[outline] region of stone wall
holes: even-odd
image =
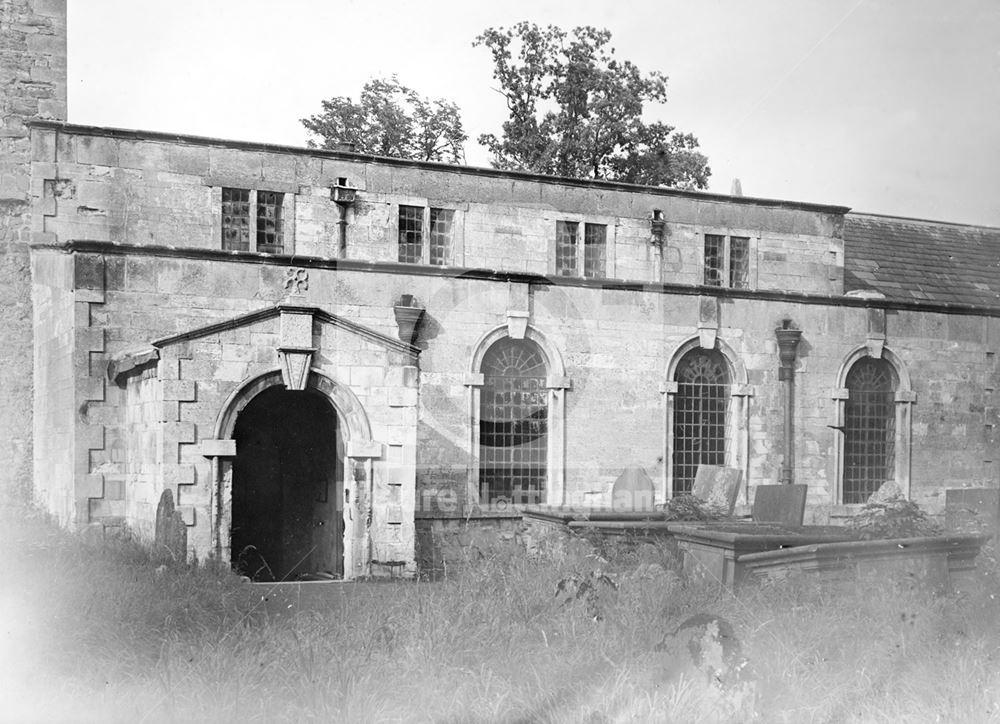
[[[551,356],[554,416],[552,475],[550,503],[605,504],[615,477],[627,466],[641,465],[656,483],[660,500],[670,494],[671,367],[685,350],[703,344],[724,349],[734,372],[729,462],[747,473],[740,503],[747,504],[755,485],[777,482],[783,458],[783,400],[774,330],[786,320],[804,332],[796,368],[793,425],[795,478],[810,485],[810,512],[818,521],[838,513],[839,417],[845,361],[860,349],[885,350],[913,382],[897,402],[912,437],[910,450],[903,449],[911,496],[937,510],[943,488],[987,484],[996,480],[996,322],[986,317],[843,296],[842,209],[534,177],[522,174],[424,165],[341,154],[43,123],[33,126],[35,227],[39,260],[72,251],[72,298],[41,290],[47,310],[35,319],[39,328],[73,313],[72,370],[58,356],[38,395],[45,398],[70,376],[78,381],[71,410],[39,402],[47,417],[73,415],[72,467],[74,508],[81,520],[118,518],[127,499],[127,515],[147,531],[162,487],[173,486],[196,549],[212,545],[210,531],[198,525],[211,506],[210,464],[199,449],[235,389],[276,364],[273,318],[158,347],[157,392],[104,384],[106,362],[132,349],[273,306],[290,296],[391,339],[399,333],[393,307],[408,295],[425,311],[414,342],[421,349],[419,392],[391,376],[402,363],[381,358],[337,326],[316,328],[316,366],[371,406],[386,451],[371,473],[384,484],[391,469],[416,469],[416,499],[371,501],[402,513],[403,523],[372,534],[384,548],[371,557],[393,561],[394,542],[412,534],[409,512],[459,519],[475,509],[476,358],[488,338],[522,319]],[[222,187],[284,192],[288,255],[221,252]],[[397,264],[399,205],[454,210],[452,266]],[[607,225],[607,280],[555,276],[555,227],[558,220]],[[704,288],[704,234],[748,237],[752,254],[750,290]],[[346,214],[346,255],[340,249],[341,213],[329,188],[345,180],[359,195]],[[129,448],[128,437],[158,425],[158,453]],[[37,427],[45,450],[62,449],[57,425]],[[665,222],[662,246],[652,242],[649,215],[661,209]],[[38,469],[58,479],[61,467],[43,460]],[[157,420],[133,412],[155,401]]]
[[[90,356],[95,375],[107,376],[109,360],[134,359],[135,366],[116,376],[118,384],[99,386],[101,398],[87,401],[87,416],[75,416],[77,446],[87,445],[89,466],[76,480],[61,479],[87,506],[88,514],[78,522],[104,526],[120,524],[123,515],[140,536],[151,536],[158,501],[164,488],[172,490],[179,511],[190,528],[189,547],[201,557],[212,554],[220,532],[210,524],[218,524],[215,471],[202,443],[214,441],[218,424],[234,394],[249,382],[278,369],[280,328],[278,314],[239,321],[250,312],[273,309],[281,300],[313,305],[390,338],[397,333],[392,305],[406,287],[402,278],[363,278],[357,286],[348,283],[347,298],[359,293],[366,303],[361,308],[344,303],[345,280],[334,271],[247,264],[225,258],[216,262],[143,253],[119,254],[74,253],[38,250],[38,259],[65,258],[76,271],[100,269],[86,291],[94,301],[88,314],[77,318],[77,344],[97,328],[105,347]],[[372,458],[370,469],[347,471],[363,477],[364,497],[351,497],[358,505],[375,510],[371,518],[360,508],[355,520],[369,519],[366,528],[357,530],[356,548],[370,547],[375,560],[412,562],[418,383],[412,358],[335,323],[316,320],[311,333],[312,368],[350,391],[366,412],[376,452],[347,452],[348,457]],[[78,398],[88,384],[78,369]],[[49,432],[41,429],[39,436],[48,445]],[[222,327],[200,332],[215,322]],[[46,384],[40,394],[57,388]],[[80,484],[95,479],[100,485]]]
[[[3,310],[0,333],[4,341],[0,370],[0,457],[4,462],[0,475],[0,491],[5,499],[12,495],[24,499],[30,494],[32,462],[32,332],[31,277],[28,247],[32,240],[32,216],[29,200],[31,192],[31,142],[27,123],[34,119],[66,119],[66,65],[65,0],[1,0],[0,5],[0,306]]]
[[[76,520],[74,485],[75,422],[77,414],[74,404],[76,397],[73,357],[77,321],[74,312],[73,273],[73,257],[57,252],[32,255],[32,291],[34,326],[33,383],[29,388],[25,380],[18,381],[20,387],[34,389],[34,499],[44,509],[50,512],[65,526]]]
[[[621,290],[542,280],[531,283],[464,276],[413,276],[395,268],[336,268],[304,260],[305,267],[257,263],[254,259],[179,257],[156,251],[124,250],[103,255],[104,302],[90,304],[89,319],[103,329],[106,350],[92,354],[92,365],[143,344],[273,305],[286,297],[289,274],[308,273],[308,286],[298,298],[392,338],[398,332],[392,306],[403,294],[412,294],[427,308],[415,342],[421,349],[417,436],[406,448],[417,469],[416,505],[422,512],[441,513],[445,497],[455,518],[470,513],[471,424],[467,379],[475,350],[486,332],[505,325],[510,307],[526,300],[532,325],[562,357],[570,386],[566,393],[566,502],[607,503],[614,478],[628,465],[641,465],[666,495],[666,372],[672,359],[705,327],[706,298],[651,289]],[[715,306],[711,329],[746,374],[745,456],[732,460],[745,466],[750,486],[777,482],[783,461],[782,395],[774,330],[785,318],[804,331],[797,364],[794,426],[796,479],[810,484],[810,509],[825,517],[835,502],[837,379],[849,354],[871,342],[871,311],[865,307],[788,300],[707,298]],[[881,343],[902,362],[913,384],[911,494],[936,510],[943,488],[987,484],[997,472],[989,440],[989,393],[997,375],[983,317],[899,310],[885,314]],[[177,502],[189,520],[208,505],[207,464],[196,445],[209,434],[228,395],[244,380],[274,366],[276,330],[271,322],[261,322],[162,349],[158,375],[165,383],[166,434],[175,446],[163,459],[164,481],[178,483]],[[388,412],[377,424],[396,425],[401,410],[390,411],[394,391],[385,378],[386,362],[372,362],[345,331],[325,327],[316,331],[317,366],[352,388],[366,404]],[[105,484],[121,471],[121,390],[108,384],[106,399],[88,402],[88,425],[100,422],[104,448],[90,450],[91,474],[103,473]],[[142,501],[150,521],[160,490],[152,490]],[[92,254],[75,254],[77,267],[93,267]]]
[[[124,489],[123,501],[99,500],[91,512],[96,515],[103,514],[114,515],[116,507],[121,506],[132,530],[144,540],[151,541],[155,533],[156,511],[163,489],[162,424],[176,403],[171,404],[164,401],[164,383],[157,375],[156,367],[148,366],[119,381],[120,388],[124,388],[124,409],[120,411],[122,426],[113,430],[112,435],[120,444],[110,446],[120,452],[105,464],[107,482]]]
[[[343,154],[232,144],[194,138],[161,140],[156,134],[50,125],[35,127],[37,174],[49,190],[38,194],[37,202],[45,207],[44,230],[55,241],[85,240],[193,248],[221,248],[221,192],[224,187],[278,191],[285,194],[286,254],[392,262],[398,259],[399,205],[455,211],[450,265],[539,274],[554,274],[556,222],[580,222],[579,254],[582,258],[583,223],[606,225],[606,277],[626,280],[702,284],[705,233],[747,237],[752,240],[751,287],[810,293],[841,293],[843,286],[842,208],[714,197],[710,195],[544,179],[521,174],[442,167],[431,169],[406,161],[377,161]],[[331,197],[331,188],[341,179],[358,188],[357,201],[346,213],[346,253],[340,254],[340,210]],[[649,218],[654,208],[662,210],[667,221],[662,252],[651,241]],[[424,221],[425,247],[429,229]]]

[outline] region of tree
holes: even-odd
[[[456,163],[464,163],[463,145],[469,136],[464,132],[458,106],[443,99],[432,100],[399,83],[395,75],[388,79],[373,79],[364,84],[358,104],[349,97],[335,97],[322,102],[322,113],[300,121],[305,128],[319,137],[320,145],[310,138],[308,147],[333,148],[345,143],[351,143],[357,152],[417,160]]]
[[[477,139],[492,152],[494,167],[582,178],[596,178],[684,188],[705,188],[711,172],[694,136],[677,132],[674,127],[660,122],[646,124],[642,119],[645,102],[662,103],[666,100],[667,77],[658,71],[644,76],[633,63],[616,59],[609,31],[588,26],[575,28],[570,34],[555,26],[542,27],[523,21],[509,29],[491,27],[478,36],[472,45],[487,47],[493,55],[495,77],[507,102],[510,117],[503,124],[501,137],[486,133]]]

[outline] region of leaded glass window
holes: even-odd
[[[281,254],[283,250],[283,228],[282,207],[284,194],[279,192],[263,191],[257,191],[257,227],[256,232],[258,252]]]
[[[749,237],[728,236],[715,234],[705,234],[704,239],[704,271],[703,284],[707,286],[726,287],[737,289],[746,289],[750,287],[751,267],[751,246]]]
[[[556,238],[556,274],[563,276],[576,276],[577,260],[577,245],[579,222],[557,221]]]
[[[485,354],[481,369],[484,376],[480,407],[480,492],[482,503],[493,503],[504,500],[520,504],[543,502],[547,472],[548,394],[546,383],[547,367],[538,346],[530,341],[505,338],[494,344]]]
[[[233,251],[250,251],[250,229],[251,225],[250,208],[250,190],[244,189],[222,188],[222,249]]]
[[[730,395],[730,377],[727,364],[722,354],[715,350],[696,349],[689,352],[680,360],[676,373],[677,389],[674,404],[672,469],[673,473],[673,493],[675,495],[690,494],[699,465],[724,465],[726,461],[728,414]]]
[[[895,446],[896,426],[895,405],[896,375],[891,365],[886,360],[867,357],[855,362],[847,376],[848,399],[845,406],[843,503],[863,503],[886,482],[895,479]]]
[[[584,277],[597,278],[606,276],[606,233],[607,227],[604,225],[587,223],[585,227],[584,250]]]
[[[749,287],[749,264],[750,260],[749,249],[749,237],[730,237],[730,255],[729,284],[730,288],[744,289]]]
[[[423,207],[405,206],[400,204],[398,220],[398,258],[399,262],[418,263],[422,261]]]
[[[704,285],[709,286],[723,286],[725,236],[706,234],[704,246]]]
[[[445,265],[449,263],[451,255],[454,210],[430,208],[429,263],[436,265]]]
[[[221,203],[221,224],[222,248],[231,251],[249,251],[276,254],[285,254],[284,204],[286,195],[281,192],[248,189],[222,188]]]

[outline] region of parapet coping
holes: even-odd
[[[403,159],[344,151],[224,139],[202,136],[123,128],[75,124],[59,121],[35,120],[28,123],[30,127],[74,134],[106,137],[124,140],[165,142],[190,145],[232,148],[247,151],[278,153],[402,167],[483,177],[528,181],[544,184],[657,195],[720,203],[793,209],[844,216],[851,208],[846,206],[744,196],[733,196],[711,192],[651,186],[596,179],[581,179],[528,172]]]

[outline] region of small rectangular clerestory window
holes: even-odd
[[[739,289],[746,289],[749,285],[750,247],[750,239],[746,237],[730,237],[729,270],[729,287]]]
[[[282,208],[284,194],[280,192],[264,191],[257,191],[257,227],[256,231],[257,245],[257,251],[266,253],[279,254],[283,253],[284,245],[283,240],[284,234]]]
[[[422,262],[423,240],[423,221],[424,207],[400,205],[398,219],[398,261],[408,263],[418,263]]]
[[[452,238],[454,218],[454,210],[447,209],[431,208],[429,220],[430,231],[429,246],[429,263],[433,265],[449,265],[452,260]]]
[[[223,250],[234,251],[249,251],[274,254],[285,254],[284,205],[286,195],[282,192],[232,188],[222,188],[221,201],[221,242]]]
[[[704,238],[704,285],[723,287],[724,269],[724,255],[725,237],[720,235],[706,234]]]
[[[556,249],[555,270],[557,275],[564,276],[575,276],[577,265],[577,247],[579,223],[570,221],[557,221],[556,232]]]
[[[586,223],[585,227],[584,250],[584,265],[583,276],[589,278],[601,278],[606,276],[606,243],[607,229],[606,225]]]
[[[704,286],[725,287],[737,289],[748,289],[750,285],[751,255],[750,237],[729,236],[714,234],[704,234],[704,273],[703,282]]]
[[[250,190],[240,189],[222,188],[222,246],[223,250],[240,251],[250,251],[250,229],[251,225],[250,204]]]

